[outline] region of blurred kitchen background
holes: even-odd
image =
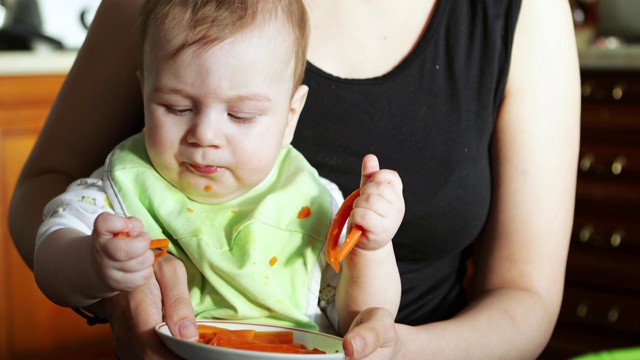
[[[0,50],[28,50],[40,48],[65,49],[79,49],[86,35],[87,29],[101,1],[99,0],[0,0]]]
[[[566,0],[572,7],[582,75],[582,114],[581,144],[574,228],[567,267],[565,295],[557,326],[549,344],[541,359],[564,359],[591,352],[640,346],[640,186],[640,0]],[[32,275],[15,250],[6,225],[8,206],[18,174],[42,126],[51,105],[83,41],[100,0],[0,0],[0,359],[115,359],[108,325],[87,326],[81,318],[69,310],[55,306],[42,296],[34,283]]]

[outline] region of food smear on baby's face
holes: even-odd
[[[207,192],[209,192],[213,190],[213,186],[211,185],[205,185],[204,187],[204,191]]]

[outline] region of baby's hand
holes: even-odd
[[[402,182],[397,172],[385,169],[380,170],[377,156],[369,154],[363,159],[360,195],[354,202],[350,218],[352,225],[359,225],[363,230],[363,236],[356,246],[360,249],[367,250],[377,250],[389,244],[401,224],[404,215],[405,207],[402,191]]]
[[[144,230],[140,220],[132,217],[128,218],[108,213],[103,213],[96,218],[92,235],[92,250],[93,262],[97,272],[104,282],[115,291],[129,291],[144,285],[155,277],[152,265],[154,261],[154,253],[149,249],[151,238]]]

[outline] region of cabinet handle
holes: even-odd
[[[620,229],[616,229],[610,238],[610,242],[612,246],[612,247],[617,248],[621,244],[623,237],[625,233],[624,230]]]
[[[579,238],[582,243],[584,243],[588,242],[590,238],[594,231],[594,227],[590,225],[586,225],[580,230],[579,234]]]
[[[613,175],[618,175],[622,173],[624,167],[627,163],[627,159],[625,155],[618,155],[611,164],[610,170]],[[584,154],[579,161],[579,169],[583,172],[587,172],[591,169],[594,164],[595,159],[595,155],[589,152]],[[594,169],[597,170],[597,168]]]
[[[607,315],[607,319],[610,323],[614,323],[618,320],[620,312],[620,308],[617,306],[615,306],[611,308]]]
[[[590,168],[592,164],[595,159],[595,157],[593,153],[585,153],[581,158],[579,162],[579,168],[584,172],[588,171]]]
[[[615,100],[619,100],[622,98],[624,94],[625,86],[624,84],[616,84],[612,91],[612,96]]]
[[[584,83],[581,88],[582,96],[583,98],[587,98],[591,95],[592,89],[592,85],[589,83]]]
[[[622,172],[624,164],[625,166],[627,161],[626,156],[622,155],[618,155],[620,156],[617,156],[613,163],[611,167],[611,170],[614,175],[618,175]]]
[[[576,310],[576,315],[581,318],[585,317],[587,315],[589,307],[589,303],[586,301],[582,301],[578,306]]]

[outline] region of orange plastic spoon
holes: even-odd
[[[356,226],[351,230],[342,246],[338,250],[338,244],[340,236],[353,208],[353,202],[360,196],[360,191],[358,188],[346,198],[336,214],[331,224],[329,232],[327,236],[326,252],[327,262],[331,265],[335,272],[339,272],[340,268],[339,264],[355,246],[362,236],[362,228]]]

